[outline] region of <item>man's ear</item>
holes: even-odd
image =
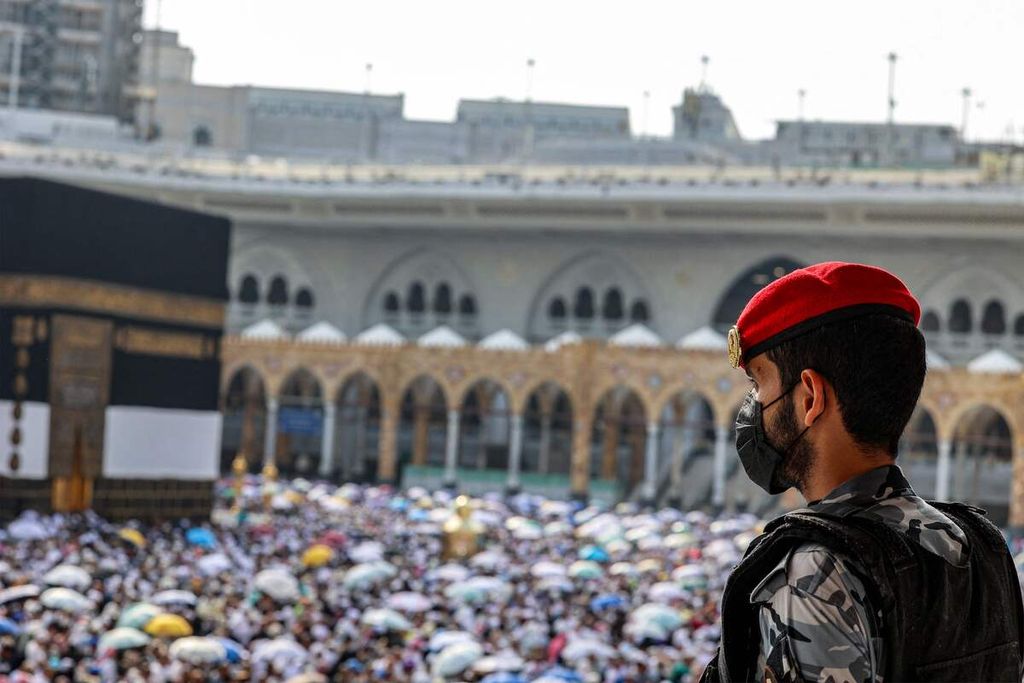
[[[801,386],[803,390],[801,398],[804,410],[804,426],[809,427],[824,413],[827,403],[828,382],[820,373],[812,369],[806,369],[801,372]]]

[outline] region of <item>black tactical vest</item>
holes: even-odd
[[[854,514],[840,518],[827,513],[804,511],[787,514],[767,524],[765,533],[755,539],[727,581],[722,600],[722,636],[720,649],[701,677],[701,683],[756,681],[765,680],[764,671],[755,671],[761,642],[757,606],[749,603],[752,590],[792,549],[806,542],[818,543],[849,559],[867,575],[862,577],[871,605],[882,614],[875,630],[885,642],[884,683],[908,681],[1021,681],[1024,674],[1024,609],[1014,563],[999,529],[984,517],[985,511],[967,504],[927,501],[955,522],[968,538],[968,565],[957,568],[888,527],[883,522]]]

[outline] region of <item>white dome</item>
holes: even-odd
[[[977,373],[1008,374],[1021,373],[1024,369],[1024,365],[1015,358],[1006,352],[1000,349],[993,349],[978,357],[968,363],[967,368],[970,372]]]
[[[704,326],[695,331],[688,334],[681,338],[677,344],[678,348],[696,350],[710,350],[715,351],[727,349],[728,345],[726,337],[708,326]]]
[[[405,338],[390,326],[383,323],[379,323],[358,334],[354,340],[357,344],[381,346],[394,346],[404,344]]]
[[[950,367],[949,362],[944,358],[935,352],[926,349],[926,367],[930,369],[946,369]]]
[[[546,351],[551,352],[557,351],[562,346],[570,344],[576,344],[582,342],[582,337],[574,331],[569,330],[561,333],[546,342],[544,347]]]
[[[461,347],[466,345],[466,341],[463,337],[446,325],[442,325],[425,334],[418,339],[418,345],[426,347],[435,347],[454,348]]]
[[[530,346],[524,339],[510,330],[506,329],[502,329],[487,336],[478,343],[481,348],[492,350],[527,350]]]
[[[662,345],[662,340],[654,332],[644,325],[640,323],[636,323],[618,332],[609,339],[610,344],[616,346],[643,347],[657,347]]]
[[[302,342],[319,343],[342,343],[346,341],[346,336],[337,328],[331,324],[325,321],[321,321],[306,329],[297,335],[297,339]]]
[[[264,319],[243,329],[240,336],[244,339],[263,340],[281,340],[290,338],[287,332],[279,325],[273,321],[268,319]]]

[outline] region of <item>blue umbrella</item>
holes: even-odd
[[[622,596],[611,594],[599,596],[591,600],[590,605],[591,610],[595,611],[599,611],[610,608],[625,605],[626,601]]]
[[[408,517],[410,521],[425,521],[429,519],[429,514],[427,511],[420,508],[414,508],[408,512]]]
[[[565,681],[567,683],[583,683],[582,677],[574,671],[564,667],[556,666],[543,672],[541,678],[547,680]]]
[[[610,559],[608,553],[601,547],[593,545],[589,545],[582,548],[579,553],[580,559],[598,562],[606,562]]]
[[[246,652],[244,646],[237,642],[231,639],[222,637],[217,639],[225,648],[227,655],[227,661],[232,664],[241,662]]]
[[[18,636],[21,632],[20,627],[13,621],[7,618],[0,618],[0,635]]]
[[[519,675],[511,672],[495,672],[481,679],[480,683],[526,683],[526,679]]]
[[[216,547],[216,539],[212,532],[203,528],[190,528],[186,534],[186,538],[190,543],[204,548],[211,549]]]

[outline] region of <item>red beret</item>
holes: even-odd
[[[796,270],[770,283],[753,296],[742,312],[736,324],[729,332],[729,358],[733,367],[743,367],[752,358],[780,344],[828,323],[874,313],[883,313],[902,318],[916,325],[920,318],[920,305],[904,283],[898,277],[879,267],[841,262],[826,262]]]

